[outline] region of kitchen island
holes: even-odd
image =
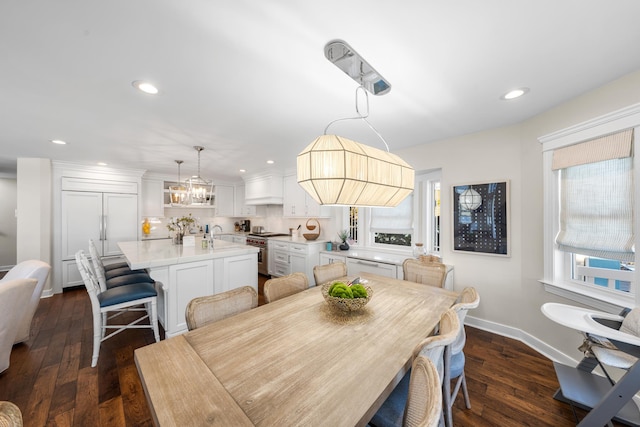
[[[152,278],[156,281],[156,289],[158,293],[158,318],[164,329],[167,338],[187,332],[185,309],[190,300],[196,297],[215,294],[244,286],[251,286],[257,291],[258,282],[257,263],[258,248],[218,240],[214,240],[214,246],[203,249],[201,245],[201,238],[196,238],[195,246],[176,245],[170,240],[158,240],[119,242],[118,244],[130,268],[135,269],[147,269]]]

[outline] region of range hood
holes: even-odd
[[[283,175],[276,172],[270,172],[263,174],[250,176],[243,178],[245,182],[245,204],[250,205],[283,205]]]

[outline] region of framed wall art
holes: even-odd
[[[509,227],[509,182],[505,181],[478,183],[453,186],[453,228],[453,251],[487,255],[510,256]]]

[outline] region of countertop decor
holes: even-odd
[[[311,219],[308,219],[305,226],[306,226],[307,230],[313,231],[317,228],[317,232],[309,233],[303,233],[303,237],[307,240],[315,240],[319,237],[321,228],[318,220],[314,218],[309,218]],[[315,224],[312,223],[315,222]],[[309,223],[312,222],[311,224]]]
[[[362,297],[346,298],[336,297],[329,295],[329,289],[336,281],[322,285],[321,292],[325,300],[330,307],[345,312],[349,312],[358,311],[364,308],[371,299],[373,295],[373,290],[368,286],[364,286],[367,292],[367,297]]]

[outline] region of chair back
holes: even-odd
[[[408,258],[403,263],[404,280],[415,282],[438,287],[444,287],[444,284],[446,276],[446,266],[441,263],[425,263],[413,258]]]
[[[456,312],[451,308],[442,314],[439,324],[439,330],[438,334],[427,337],[414,348],[413,353],[414,358],[420,356],[428,357],[432,361],[436,367],[441,380],[444,378],[443,355],[445,347],[453,342],[456,338],[459,332],[459,320]]]
[[[32,320],[38,306],[43,290],[45,284],[50,273],[51,267],[48,263],[36,259],[23,261],[19,263],[8,271],[6,275],[0,281],[0,287],[3,282],[19,278],[32,278],[38,280],[28,303],[24,308],[24,315],[21,321],[14,343],[18,343],[26,341],[30,338],[30,332]]]
[[[442,260],[440,256],[436,255],[428,254],[430,255],[420,255],[417,259],[421,262],[426,263],[430,263],[434,262],[438,263],[442,263]]]
[[[248,285],[243,287],[213,295],[194,298],[188,303],[185,314],[187,325],[189,330],[193,330],[234,315],[251,309],[257,307],[258,303],[258,296],[255,290]]]
[[[23,427],[23,421],[22,414],[18,406],[11,402],[7,401],[0,401],[0,426],[5,427]]]
[[[18,278],[10,280],[4,281],[0,285],[0,373],[8,368],[10,364],[10,355],[26,307],[33,293],[38,281],[34,278]]]
[[[442,413],[442,390],[440,378],[436,368],[431,360],[424,356],[418,356],[413,362],[407,399],[404,413],[403,426],[408,427],[435,427],[439,425]]]
[[[94,317],[100,315],[100,304],[97,296],[103,291],[93,270],[83,250],[79,250],[76,254],[76,263],[86,289],[89,295],[93,311]]]
[[[308,279],[305,273],[298,272],[289,275],[267,280],[264,285],[264,292],[265,302],[268,303],[281,299],[299,292],[303,291],[309,287],[308,283]]]
[[[99,254],[97,249],[92,239],[89,239],[89,250],[91,258],[91,262],[93,266],[93,271],[99,284],[101,289],[103,292],[107,289],[106,280],[105,270]]]
[[[313,273],[316,285],[318,286],[325,283],[347,275],[347,267],[345,263],[341,262],[334,262],[329,264],[323,265],[316,265],[313,269]]]
[[[459,296],[457,302],[451,307],[457,314],[459,321],[459,330],[458,335],[455,340],[451,345],[451,354],[456,354],[463,350],[466,340],[466,335],[464,327],[464,322],[467,312],[471,309],[477,308],[479,304],[480,300],[479,294],[477,292],[474,287],[466,287]]]

